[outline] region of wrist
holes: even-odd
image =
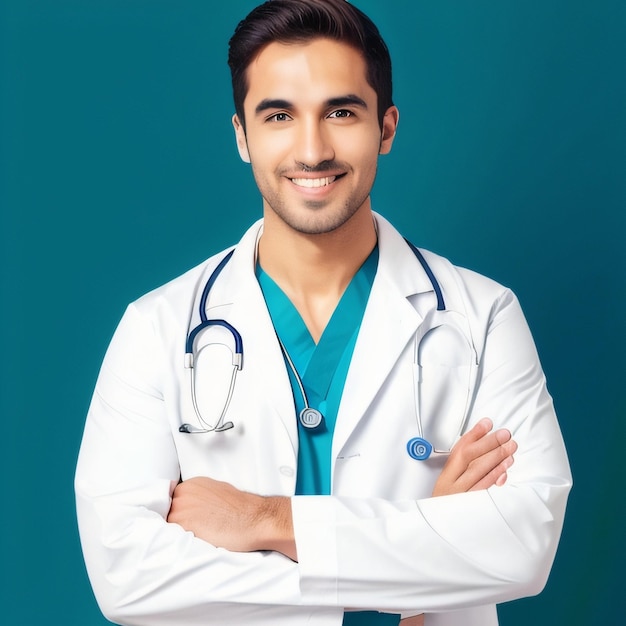
[[[262,497],[257,515],[258,545],[258,550],[269,550],[279,552],[297,562],[297,554],[294,535],[291,506],[291,498],[279,496],[269,497]]]

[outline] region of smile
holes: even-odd
[[[290,178],[291,182],[300,187],[311,188],[318,188],[327,186],[334,182],[342,176],[328,176],[330,177],[316,178]]]

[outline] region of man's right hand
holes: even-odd
[[[511,437],[511,433],[505,429],[493,430],[493,422],[488,418],[483,418],[471,430],[464,434],[454,446],[434,487],[432,495],[437,496],[448,495],[476,490],[485,489],[495,485],[501,486],[507,481],[507,471],[513,463],[513,455],[517,449],[517,444]]]

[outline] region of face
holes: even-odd
[[[319,234],[333,231],[347,223],[357,212],[370,210],[369,194],[374,182],[378,155],[390,151],[398,119],[397,109],[391,107],[385,114],[381,130],[378,119],[376,93],[366,80],[366,64],[360,53],[348,45],[328,39],[316,39],[310,42],[286,44],[275,42],[265,47],[247,70],[249,89],[244,102],[246,131],[235,115],[233,119],[240,156],[251,164],[257,185],[263,197],[266,222],[275,218],[300,233]]]

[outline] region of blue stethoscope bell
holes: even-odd
[[[300,422],[303,427],[312,430],[317,429],[323,422],[323,417],[320,411],[310,407],[306,407],[300,412],[299,417]]]
[[[410,457],[416,460],[425,460],[429,458],[433,449],[432,444],[425,439],[420,437],[414,437],[407,442],[407,451]]]

